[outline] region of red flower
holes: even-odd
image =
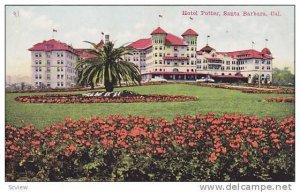
[[[71,151],[69,152],[73,152],[77,150],[77,147],[73,145],[71,145],[67,148]]]
[[[40,141],[32,141],[31,143],[34,145],[40,145]]]
[[[252,142],[251,143],[254,148],[256,148],[258,147],[258,143],[256,141],[254,141]]]
[[[75,131],[75,135],[80,136],[84,134],[85,133],[81,130],[77,130],[79,131]]]

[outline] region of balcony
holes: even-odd
[[[185,57],[181,57],[169,56],[165,56],[164,55],[163,60],[188,60],[191,58]]]

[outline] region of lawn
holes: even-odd
[[[79,104],[54,104],[32,103],[26,103],[16,102],[14,98],[21,95],[32,95],[37,93],[6,93],[5,122],[15,125],[20,125],[23,121],[26,125],[30,123],[39,128],[63,121],[66,116],[76,119],[83,117],[89,118],[92,115],[123,114],[142,115],[148,117],[161,117],[169,120],[173,119],[176,115],[192,115],[211,112],[215,112],[218,116],[227,113],[232,113],[236,112],[248,115],[253,115],[262,117],[271,116],[281,119],[295,113],[295,107],[294,103],[278,103],[258,102],[257,99],[263,99],[267,97],[290,97],[295,95],[281,94],[254,94],[242,93],[241,91],[204,87],[182,84],[169,84],[167,85],[154,85],[119,88],[114,90],[128,90],[143,94],[161,94],[197,96],[200,100],[189,102],[175,102],[131,103],[126,103],[122,104],[118,103]]]

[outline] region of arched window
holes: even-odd
[[[176,67],[175,69],[174,67],[173,72],[179,72],[179,71]]]

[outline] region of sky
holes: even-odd
[[[101,32],[110,35],[110,40],[114,40],[117,46],[143,38],[149,38],[152,31],[159,26],[169,33],[179,36],[187,29],[191,28],[198,32],[198,50],[205,46],[207,41],[207,35],[211,36],[208,40],[209,45],[219,51],[231,51],[251,49],[253,40],[253,48],[260,51],[267,45],[271,52],[274,58],[273,67],[283,68],[288,67],[294,73],[294,6],[6,6],[5,46],[6,54],[6,76],[30,76],[31,72],[31,58],[29,49],[35,44],[47,40],[54,38],[71,45],[75,48],[89,48],[89,44],[82,42],[86,40],[98,43],[102,37]],[[249,12],[264,12],[268,16],[242,16],[244,11]],[[224,11],[231,12],[239,12],[240,16],[223,16]],[[197,12],[197,15],[182,15],[183,11],[188,11]],[[212,12],[219,12],[218,16],[210,15],[201,15],[202,11],[208,14]],[[270,11],[279,12],[281,16],[271,16]],[[53,28],[57,30],[57,34],[52,32]],[[162,19],[157,16],[162,14]],[[268,39],[267,43],[264,39]]]

